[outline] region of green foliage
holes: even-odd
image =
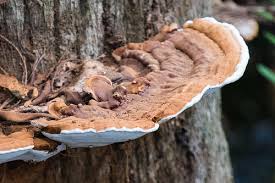
[[[261,64],[258,64],[257,67],[258,72],[264,77],[270,81],[274,84],[275,84],[275,74],[272,70],[265,66]],[[258,11],[258,16],[260,16],[266,20],[267,21],[273,22],[275,19],[272,13],[268,11],[264,10],[260,11]],[[275,35],[272,33],[264,30],[263,35],[271,44],[275,46]],[[269,0],[269,2],[275,5],[275,0]]]
[[[264,37],[272,44],[275,45],[275,35],[270,32],[266,31],[264,32],[263,33]]]
[[[270,81],[274,84],[275,84],[275,72],[272,71],[272,70],[265,66],[261,64],[258,64],[257,67],[258,72],[264,77]]]
[[[260,16],[266,20],[269,21],[273,21],[274,19],[273,15],[269,12],[264,10],[262,11],[257,12],[259,16]]]

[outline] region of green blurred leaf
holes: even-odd
[[[273,4],[275,4],[275,0],[271,0],[269,1]]]
[[[275,45],[275,35],[273,33],[266,31],[264,32],[263,33],[264,37],[271,43],[274,45]]]
[[[269,12],[264,10],[262,11],[257,12],[259,16],[260,16],[266,20],[269,21],[273,21],[274,19],[273,15]]]
[[[257,67],[258,72],[264,77],[270,81],[274,84],[275,84],[275,72],[274,72],[269,68],[261,64],[258,64]]]

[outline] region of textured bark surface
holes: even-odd
[[[205,96],[201,102],[175,119],[161,125],[159,131],[134,141],[97,148],[89,149],[70,149],[44,162],[33,164],[21,162],[12,162],[0,166],[0,181],[5,182],[110,182],[205,182],[213,183],[232,182],[232,175],[227,144],[221,125],[220,94],[216,92]],[[140,41],[153,34],[164,24],[170,22],[177,22],[182,24],[187,19],[209,15],[211,8],[211,1],[197,0],[174,0],[170,1],[160,0],[139,1],[135,0],[35,0],[11,0],[0,7],[0,33],[13,42],[22,52],[27,59],[30,68],[31,63],[45,52],[45,56],[38,68],[44,72],[62,57],[92,58],[100,55],[129,41]],[[19,57],[12,47],[0,39],[0,65],[8,72],[21,77],[22,73]]]

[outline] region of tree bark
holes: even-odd
[[[0,166],[0,181],[5,182],[113,182],[185,182],[192,183],[203,182],[216,183],[233,181],[227,143],[221,125],[220,92],[218,91],[203,97],[202,101],[173,120],[161,125],[160,130],[137,140],[124,143],[89,149],[70,149],[44,162],[34,164],[21,162],[12,162]],[[44,59],[39,66],[40,72],[45,72],[60,59],[69,57],[86,58],[91,58],[99,56],[104,53],[109,53],[110,50],[130,41],[141,41],[157,32],[160,27],[166,23],[175,22],[181,24],[188,19],[210,15],[212,2],[201,0],[174,0],[170,1],[162,0],[72,0],[10,0],[4,4],[0,6],[0,33],[9,39],[23,54],[27,58],[29,71],[31,65],[37,58],[45,53]],[[8,44],[0,39],[0,66],[10,73],[15,74],[18,78],[22,77],[22,69],[18,53]]]

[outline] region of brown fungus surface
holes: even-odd
[[[56,98],[54,99],[48,103],[48,113],[55,117],[56,119],[57,117],[57,119],[62,117],[62,111],[66,108],[68,107],[62,98]]]
[[[43,117],[54,118],[58,118],[50,114],[44,113],[23,113],[15,111],[0,110],[0,119],[8,121],[17,122],[27,122],[33,119]]]
[[[247,48],[239,34],[233,26],[220,23],[210,18],[204,18],[186,22],[182,29],[175,24],[163,27],[159,34],[141,43],[129,43],[113,51],[111,56],[103,56],[95,60],[73,60],[68,59],[60,62],[49,74],[39,87],[40,96],[27,105],[9,109],[0,110],[0,117],[3,121],[0,127],[11,122],[15,123],[23,129],[27,129],[45,137],[41,138],[26,135],[25,131],[22,137],[27,140],[21,142],[18,133],[23,133],[16,131],[7,135],[1,134],[0,139],[0,145],[5,143],[5,149],[14,149],[14,145],[9,145],[8,140],[12,138],[19,143],[18,147],[34,144],[34,149],[51,150],[60,144],[50,140],[54,140],[72,147],[100,146],[136,138],[156,130],[159,122],[172,117],[199,101],[203,94],[209,89],[223,86],[240,78],[244,71],[249,57]],[[22,85],[14,78],[9,78],[15,85],[4,83],[0,87],[19,93],[19,96],[25,96],[31,87]],[[0,77],[9,77],[1,75]]]
[[[3,151],[8,151],[17,149],[22,148],[31,147],[29,146],[34,146],[33,140],[33,136],[32,133],[25,131],[27,130],[21,130],[23,131],[16,132],[11,134],[7,136],[3,134],[0,134],[0,152]]]
[[[60,143],[58,143],[54,141],[44,137],[43,138],[39,138],[35,137],[33,139],[34,148],[33,148],[34,150],[47,151],[52,151],[56,149],[59,144]]]
[[[17,80],[14,76],[9,76],[1,74],[0,75],[0,88],[8,90],[15,96],[22,99],[27,99],[34,98],[38,96],[38,91],[35,87],[29,86],[24,85]]]
[[[50,121],[42,119],[41,120],[37,120],[36,123],[38,123],[44,126],[43,131],[50,133],[56,133],[56,131],[60,132],[62,130],[86,129],[95,129],[98,131],[103,131],[109,128],[115,127],[119,129],[120,128],[127,128],[132,129],[138,127],[146,130],[152,128],[156,125],[150,120],[144,120],[128,121],[121,119],[116,119],[115,121],[111,118],[87,118],[83,119],[72,116],[70,117],[65,118],[55,121]]]
[[[235,37],[230,29],[218,23],[214,23],[206,19],[197,19],[190,23],[185,24],[183,30],[174,30],[166,33],[165,40],[158,41],[154,40],[149,40],[142,43],[132,43],[113,51],[113,55],[118,63],[114,65],[119,71],[121,67],[128,67],[135,72],[133,80],[123,79],[116,83],[108,83],[102,79],[94,83],[94,88],[92,94],[94,100],[88,105],[80,106],[73,115],[78,119],[67,118],[47,123],[47,131],[52,127],[67,130],[77,127],[83,130],[93,128],[96,130],[102,130],[101,123],[109,121],[105,128],[112,126],[116,128],[130,124],[132,128],[146,126],[161,119],[177,113],[208,86],[220,85],[236,71],[236,67],[239,63],[241,58],[241,45]],[[117,106],[113,108],[109,108],[105,106],[99,105],[93,101],[102,101],[107,102],[115,99],[111,96],[110,98],[112,87],[121,86],[126,89],[126,94]],[[86,125],[87,121],[83,122],[82,119],[92,119],[92,124],[99,124],[97,125]],[[103,77],[98,75],[90,76],[90,78]],[[102,95],[101,100],[97,96]],[[143,69],[147,70],[145,73]]]

